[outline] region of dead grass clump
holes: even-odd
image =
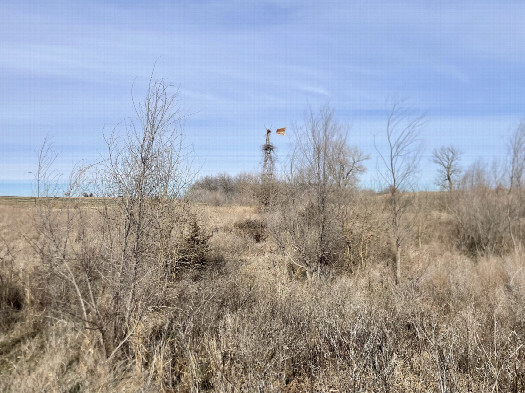
[[[343,268],[346,272],[354,273],[357,270],[362,269],[379,260],[383,260],[388,259],[388,254],[391,253],[389,245],[390,241],[384,221],[384,217],[381,216],[381,208],[368,196],[362,195],[355,205],[346,213],[346,219],[344,222],[344,232],[345,248]]]
[[[259,219],[244,219],[246,220],[239,221],[234,224],[234,226],[242,235],[253,239],[257,243],[264,241],[267,238],[266,227],[265,223]]]
[[[0,276],[0,332],[6,331],[10,329],[11,325],[19,319],[20,315],[19,316],[24,304],[23,287],[13,280],[13,277],[4,278]]]
[[[40,324],[30,324],[20,328],[7,338],[10,342],[1,341],[0,348],[10,348],[0,354],[0,390],[4,392],[31,392],[54,391],[72,392],[89,391],[111,391],[134,392],[138,390],[155,392],[159,390],[152,383],[120,363],[113,364],[106,361],[97,347],[99,340],[96,333],[92,331],[79,330],[73,324],[60,321],[44,320],[40,319]]]
[[[417,334],[420,347],[434,360],[430,365],[435,370],[436,382],[442,391],[454,390],[461,391],[492,391],[498,389],[505,391],[520,391],[517,387],[523,386],[522,351],[525,338],[522,325],[515,317],[523,312],[523,306],[515,301],[515,291],[522,286],[516,274],[522,269],[500,258],[492,257],[476,263],[463,256],[448,253],[434,261],[434,263],[418,281],[406,286],[403,290],[407,294],[403,301],[395,303],[412,317],[410,324]],[[508,278],[513,276],[515,280],[511,284]]]
[[[246,238],[232,231],[220,231],[212,236],[209,241],[209,244],[211,249],[215,255],[223,256],[227,261],[231,261],[235,263],[238,263],[246,259],[255,245],[255,241],[250,238]]]
[[[17,321],[20,313],[24,305],[25,301],[24,289],[22,283],[20,270],[17,267],[15,261],[15,253],[11,245],[0,235],[0,332],[9,329],[11,325]]]

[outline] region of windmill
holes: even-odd
[[[275,147],[270,140],[270,136],[272,132],[269,128],[266,131],[266,143],[262,147],[263,155],[264,153],[262,172],[262,182],[267,183],[273,179],[274,165],[273,150],[274,152]],[[285,135],[285,128],[276,129],[276,133],[280,135]]]

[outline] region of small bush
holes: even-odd
[[[177,270],[188,269],[202,269],[207,266],[209,250],[208,241],[211,235],[206,234],[203,228],[199,223],[195,215],[191,215],[187,224],[187,228],[179,249],[177,258],[176,267]]]
[[[257,179],[254,175],[242,173],[236,176],[231,176],[224,173],[213,176],[206,176],[196,181],[190,188],[187,193],[187,197],[194,202],[203,203],[215,206],[229,205],[234,203],[241,204],[253,204],[256,198],[258,183]]]

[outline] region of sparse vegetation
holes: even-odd
[[[79,168],[71,177],[67,198],[52,198],[48,180],[55,154],[46,143],[40,153],[38,198],[0,200],[0,390],[8,392],[55,391],[172,391],[363,392],[520,392],[525,390],[525,256],[522,252],[522,159],[525,154],[521,127],[511,141],[512,159],[503,170],[479,163],[466,170],[461,180],[448,183],[446,192],[412,191],[410,180],[416,165],[417,132],[422,122],[395,107],[388,118],[387,137],[389,151],[382,156],[386,194],[361,190],[358,185],[366,154],[348,144],[345,130],[329,108],[307,116],[287,175],[272,182],[272,197],[261,206],[256,175],[206,177],[189,186],[189,172],[180,140],[179,118],[167,83],[151,81],[145,100],[136,106],[137,124],[128,123],[123,144],[108,136],[108,159],[99,167]]]

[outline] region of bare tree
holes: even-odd
[[[172,87],[163,80],[154,80],[151,77],[145,99],[139,102],[133,101],[136,118],[125,123],[126,133],[123,143],[115,133],[107,138],[108,156],[103,172],[101,192],[117,201],[103,211],[104,222],[112,223],[116,218],[120,224],[115,227],[107,226],[105,243],[118,238],[114,248],[118,253],[111,252],[108,258],[114,260],[110,267],[112,307],[119,311],[118,318],[114,319],[112,329],[106,330],[109,342],[119,345],[127,339],[146,309],[153,306],[158,298],[155,293],[177,268],[182,239],[177,239],[187,217],[187,208],[177,201],[189,184],[192,177],[188,158],[185,152],[182,139],[182,117],[176,104],[177,94],[171,92]]]
[[[461,152],[453,146],[443,146],[438,149],[434,149],[432,155],[432,162],[438,165],[438,175],[436,183],[440,188],[452,191],[455,187],[458,179],[461,173],[461,170],[459,166],[459,162],[461,158]]]
[[[386,133],[386,149],[381,149],[375,144],[379,157],[379,174],[388,191],[388,208],[395,249],[395,259],[394,274],[396,285],[401,279],[401,251],[404,240],[409,232],[409,228],[405,213],[410,203],[410,197],[408,193],[413,187],[414,176],[417,172],[421,152],[419,133],[424,121],[424,115],[413,115],[410,109],[401,103],[396,102],[392,106],[387,118]]]
[[[34,174],[36,186],[36,194],[37,198],[44,196],[51,196],[56,190],[56,184],[59,178],[57,173],[53,171],[53,165],[58,155],[58,154],[54,149],[50,138],[47,134],[38,152],[38,163],[36,171]]]
[[[156,309],[162,301],[163,292],[181,266],[192,262],[196,252],[194,245],[205,247],[199,228],[188,206],[179,198],[192,177],[182,140],[181,116],[176,105],[177,94],[171,92],[171,86],[164,81],[151,78],[143,101],[133,102],[136,118],[125,122],[124,136],[116,132],[106,138],[109,157],[99,166],[95,180],[96,194],[102,197],[88,212],[82,204],[82,198],[68,198],[65,202],[57,201],[57,206],[39,210],[38,227],[41,235],[35,247],[41,256],[43,269],[42,279],[48,280],[47,285],[61,295],[50,299],[65,318],[74,318],[85,327],[99,332],[106,356],[112,357],[125,347],[147,313]],[[71,183],[76,185],[68,192],[71,196],[82,195],[86,169],[81,169],[71,176]],[[47,168],[45,144],[41,156],[45,158],[39,167]]]
[[[363,161],[368,158],[358,148],[349,146],[347,142],[347,134],[344,126],[336,121],[332,109],[325,107],[317,114],[310,111],[303,125],[297,127],[297,138],[290,166],[290,181],[293,195],[286,196],[282,201],[279,222],[286,227],[276,231],[282,244],[282,235],[287,234],[290,247],[293,251],[287,254],[294,263],[305,269],[308,276],[319,275],[322,267],[333,264],[338,254],[336,251],[343,238],[344,210],[348,204],[351,191],[355,186],[359,175],[364,171]]]

